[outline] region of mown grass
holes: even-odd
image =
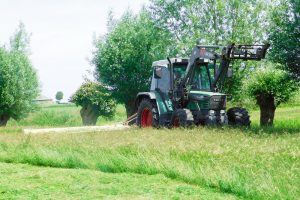
[[[80,107],[76,107],[75,105],[55,104],[56,105],[41,106],[36,112],[32,113],[26,118],[19,121],[11,120],[8,123],[8,127],[24,126],[31,127],[53,127],[76,126],[82,126],[82,123],[80,115]],[[126,118],[124,106],[118,104],[114,118],[105,118],[100,116],[97,121],[97,125],[109,124],[124,121]]]
[[[45,167],[35,167],[27,165],[17,164],[10,164],[0,163],[0,173],[1,177],[0,182],[0,199],[106,199],[176,199],[199,199],[202,197],[206,197],[210,199],[234,199],[234,196],[224,194],[209,190],[206,190],[196,186],[169,179],[162,175],[156,175],[152,176],[133,174],[118,174],[118,175],[91,170],[85,170],[79,169],[75,170],[65,169],[60,169]]]

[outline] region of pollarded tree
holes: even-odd
[[[56,97],[55,97],[58,102],[60,102],[63,98],[63,92],[62,91],[58,91],[56,94]]]
[[[81,85],[81,86],[71,98],[71,102],[75,103],[77,106],[81,106],[82,107],[80,111],[81,116],[83,124],[84,125],[95,125],[99,116],[107,117],[111,117],[114,115],[116,106],[115,102],[111,97],[111,95],[107,88],[103,87],[101,84],[89,81],[87,81],[87,82]]]
[[[25,31],[24,27],[25,26],[21,24],[15,34],[11,39],[11,46],[7,49],[3,47],[0,47],[0,126],[5,126],[10,118],[18,120],[26,116],[30,112],[34,110],[35,106],[34,99],[38,96],[39,90],[39,86],[37,77],[36,72],[31,63],[27,54],[28,43],[29,39]]]
[[[246,90],[250,96],[255,98],[257,103],[260,108],[260,126],[272,126],[275,114],[276,107],[281,103],[287,102],[297,89],[299,85],[292,81],[286,72],[282,70],[268,68],[258,70],[252,74],[250,78],[246,81],[245,86]]]
[[[96,51],[94,55],[93,62],[96,68],[96,74],[98,81],[110,87],[112,91],[112,96],[120,103],[125,104],[127,115],[129,116],[133,114],[135,110],[135,105],[134,103],[137,93],[141,91],[149,91],[149,78],[151,75],[151,66],[153,61],[160,59],[166,58],[167,54],[168,45],[172,43],[168,34],[155,26],[146,12],[143,12],[137,16],[129,13],[126,13],[118,22],[114,21],[114,25],[110,29],[111,31],[103,38],[96,42]]]

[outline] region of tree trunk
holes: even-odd
[[[7,123],[10,118],[11,117],[5,114],[2,114],[0,117],[0,126],[2,126],[2,127],[7,125]]]
[[[273,126],[273,124],[275,113],[276,108],[275,104],[275,100],[274,96],[267,94],[261,94],[257,96],[257,103],[260,107],[260,125],[263,126]]]
[[[135,101],[133,100],[134,101],[129,101],[125,103],[125,107],[127,115],[127,117],[129,117],[136,113],[137,109],[135,107]]]
[[[83,125],[86,126],[91,126],[96,125],[97,120],[99,115],[98,114],[96,109],[94,109],[92,105],[86,105],[88,106],[83,106],[80,111],[81,116]]]

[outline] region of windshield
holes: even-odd
[[[184,64],[186,65],[174,65],[173,68],[174,66],[173,70],[174,74],[174,79],[176,80],[180,79],[184,77],[186,70],[186,66],[188,65]]]
[[[195,69],[191,85],[192,85],[192,89],[199,90],[205,90],[210,91],[211,89],[211,81],[209,76],[210,76],[206,65],[201,65],[197,67],[195,67]]]

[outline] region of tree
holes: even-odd
[[[283,69],[288,71],[292,77],[300,82],[300,0],[281,0],[279,5],[273,10],[271,17],[271,23],[272,21],[270,32],[269,39],[271,43],[271,50],[269,56],[270,60],[282,64]]]
[[[266,19],[266,5],[265,1],[259,0],[246,1],[234,0],[229,0],[225,1],[221,0],[189,0],[185,1],[169,0],[151,0],[150,8],[151,16],[159,26],[169,30],[177,40],[177,48],[186,49],[188,54],[192,46],[194,46],[196,41],[200,40],[201,44],[225,45],[231,42],[243,43],[260,42],[265,36],[264,26]]]
[[[189,56],[193,47],[198,40],[200,44],[210,45],[226,45],[232,42],[246,44],[259,43],[267,38],[265,28],[267,24],[267,9],[271,2],[263,0],[239,1],[241,0],[187,0],[183,1],[171,0],[151,0],[150,9],[152,18],[158,26],[171,32],[176,41],[175,48],[180,50],[179,52],[181,56]],[[231,63],[233,69],[234,75],[231,79],[227,81],[223,92],[230,93],[233,97],[233,101],[240,101],[243,95],[241,93],[243,80],[247,75],[248,69],[257,66],[255,62],[242,63],[248,66],[241,68],[242,61],[236,61]]]
[[[18,38],[18,43],[15,39],[11,39],[11,44],[10,48],[0,47],[0,126],[5,126],[10,118],[18,120],[26,116],[30,112],[34,110],[35,106],[34,99],[38,96],[39,90],[39,86],[37,77],[36,72],[31,63],[28,56],[27,51],[23,50],[28,48],[28,43],[29,39],[23,26],[19,26],[13,38]],[[12,45],[17,43],[19,45]]]
[[[245,84],[245,88],[248,94],[256,99],[256,103],[260,106],[260,122],[261,126],[272,126],[275,114],[276,108],[280,103],[287,102],[294,93],[299,87],[295,82],[290,79],[288,75],[285,71],[271,68],[266,68],[255,71],[248,79]]]
[[[100,39],[96,42],[96,51],[92,62],[96,68],[96,76],[97,80],[111,88],[113,97],[117,100],[117,102],[125,104],[127,116],[131,116],[135,111],[135,105],[134,103],[137,93],[141,91],[148,91],[150,87],[149,84],[149,77],[151,77],[151,66],[153,61],[160,59],[166,58],[168,54],[168,45],[172,43],[170,40],[170,35],[166,32],[156,27],[149,17],[148,13],[144,11],[137,16],[127,12],[118,22],[114,21],[114,25],[109,27],[111,31],[104,38]]]
[[[101,84],[89,81],[87,81],[81,86],[71,98],[71,102],[75,103],[77,106],[81,106],[82,107],[80,111],[81,116],[83,124],[84,125],[95,125],[99,116],[110,117],[114,116],[116,106],[115,102],[111,97],[111,95],[107,88],[103,87]]]
[[[56,94],[56,98],[57,102],[60,102],[63,98],[63,92],[62,91],[58,91]]]

